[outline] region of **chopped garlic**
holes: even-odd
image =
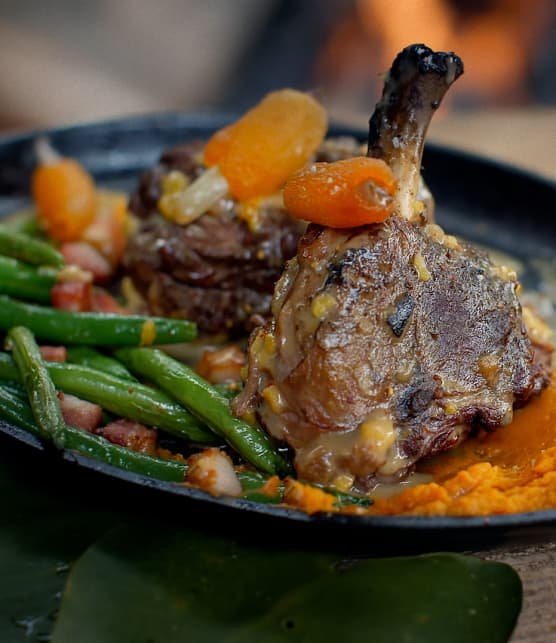
[[[414,267],[417,272],[420,281],[426,282],[431,279],[431,275],[427,267],[424,259],[421,254],[415,254],[412,262]]]
[[[159,210],[165,217],[179,224],[186,225],[199,217],[205,212],[217,201],[228,194],[229,184],[216,165],[206,171],[193,182],[182,190],[162,195],[158,203]]]
[[[237,216],[247,223],[249,230],[254,233],[259,229],[261,221],[261,215],[260,217],[262,199],[259,197],[248,200],[240,204],[237,210]],[[259,256],[259,252],[263,252],[260,249],[257,253],[257,259],[264,259],[264,252],[262,257]]]
[[[134,310],[138,311],[145,307],[146,304],[144,299],[141,294],[137,290],[133,282],[129,276],[125,276],[122,280],[121,287],[122,294],[126,302],[127,306]]]
[[[162,191],[163,195],[171,194],[182,191],[190,184],[190,179],[182,172],[178,170],[173,170],[166,174],[162,177],[161,182]]]
[[[262,392],[262,396],[268,404],[273,412],[278,414],[283,412],[285,408],[285,403],[277,386],[272,384],[265,388]]]
[[[141,328],[140,339],[140,346],[150,346],[155,343],[157,333],[155,324],[152,319],[147,319],[143,324]]]
[[[550,326],[543,320],[533,312],[533,310],[527,306],[523,306],[522,311],[522,316],[523,322],[532,341],[540,345],[552,348],[553,332]]]
[[[391,417],[385,411],[379,410],[371,412],[366,420],[360,425],[359,430],[360,440],[366,443],[371,447],[373,452],[377,453],[380,457],[384,457],[389,449],[394,444],[396,435],[394,425]]]
[[[446,414],[449,415],[454,415],[457,411],[457,406],[453,403],[447,403],[444,408]]]
[[[493,274],[498,277],[505,281],[512,282],[517,282],[517,274],[515,270],[507,265],[502,264],[500,265],[493,265],[492,270]]]
[[[89,283],[93,281],[93,276],[91,272],[84,270],[78,266],[73,264],[67,264],[56,274],[56,282],[60,283],[71,282],[76,282]]]
[[[348,492],[351,488],[354,482],[354,476],[349,474],[342,473],[337,476],[333,481],[333,487],[337,489],[342,492]]]
[[[259,367],[265,370],[270,370],[276,350],[276,344],[275,339],[272,333],[260,330],[253,341],[251,350],[257,357]]]
[[[313,300],[311,304],[311,312],[314,317],[320,320],[324,319],[331,311],[337,307],[337,300],[330,294],[325,292],[317,295]]]
[[[488,383],[491,386],[495,386],[500,373],[500,361],[498,356],[494,354],[486,354],[479,357],[478,364],[479,371]]]
[[[415,200],[413,206],[413,213],[415,217],[419,217],[424,211],[425,210],[425,206],[423,202],[418,200]]]

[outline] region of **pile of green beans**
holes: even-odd
[[[267,473],[284,475],[291,472],[289,463],[280,455],[270,437],[257,426],[253,426],[231,414],[228,400],[219,393],[207,382],[186,365],[176,360],[159,350],[146,348],[120,349],[115,354],[131,371],[152,381],[166,391],[203,421],[249,463],[259,470]]]
[[[153,359],[166,365],[167,359],[172,367],[168,383],[160,390],[82,365],[56,362],[40,362],[40,352],[37,347],[28,358],[29,363],[42,364],[39,381],[51,380],[53,386],[67,393],[97,404],[111,413],[156,427],[196,445],[221,445],[224,440],[248,462],[269,475],[289,473],[289,466],[270,439],[260,428],[252,426],[234,417],[229,408],[229,402],[207,383],[191,371],[185,396],[179,392],[181,367],[187,372],[192,370],[162,353],[148,349],[136,349],[148,351],[146,355],[140,353],[132,358],[151,364]],[[6,353],[0,353],[0,380],[29,384],[28,375],[23,375],[18,361]],[[8,335],[14,344],[14,358],[18,350],[15,342],[23,333],[29,342],[33,335],[26,329],[11,329]],[[44,429],[40,434],[51,439],[58,435],[58,446],[63,446],[63,430]],[[152,379],[164,382],[163,371],[156,369],[148,372]],[[48,406],[44,400],[36,404],[37,413]],[[48,413],[60,425],[60,419],[53,410]],[[205,403],[211,405],[210,411],[204,408]]]
[[[187,471],[187,463],[179,461],[159,458],[134,451],[112,443],[101,437],[70,426],[64,425],[62,430],[65,448],[125,470],[162,480],[176,483],[183,482]],[[28,401],[15,393],[4,381],[0,385],[0,417],[14,425],[19,427],[40,438],[48,439],[38,426]]]
[[[64,258],[51,244],[23,233],[34,228],[30,217],[23,226],[0,224],[0,330],[5,331],[11,354],[0,352],[0,418],[52,443],[58,448],[73,451],[123,469],[166,481],[183,482],[189,467],[185,461],[158,458],[114,444],[100,436],[65,424],[57,395],[57,389],[96,404],[109,413],[160,429],[195,446],[220,446],[225,442],[246,462],[255,467],[256,471],[238,470],[238,476],[244,492],[243,497],[257,502],[278,503],[283,501],[284,485],[280,484],[274,496],[260,491],[271,475],[290,475],[291,465],[264,430],[233,416],[229,404],[230,392],[212,386],[187,366],[159,350],[139,346],[146,337],[154,343],[188,342],[196,337],[196,325],[190,321],[143,316],[70,312],[41,305],[50,303],[50,293],[64,264]],[[67,346],[67,363],[45,362],[35,338]],[[338,508],[349,504],[369,504],[369,500],[326,489],[336,495]],[[118,348],[114,357],[99,351],[98,347]],[[139,383],[137,376],[149,381],[159,388]]]
[[[45,367],[55,386],[64,392],[96,404],[116,415],[162,429],[193,444],[206,446],[222,444],[222,441],[200,422],[195,416],[165,393],[142,384],[121,379],[110,374],[87,367],[69,363],[47,362]],[[0,353],[0,379],[25,382],[9,354]]]
[[[162,429],[193,444],[204,445],[220,445],[225,439],[248,462],[270,475],[287,473],[290,468],[266,434],[261,430],[233,417],[230,410],[228,401],[202,380],[206,395],[216,402],[216,408],[209,412],[211,423],[205,423],[207,415],[194,415],[190,404],[183,403],[163,390],[159,390],[84,366],[69,363],[47,362],[45,367],[55,386],[65,392],[96,404],[120,417],[124,417]],[[12,358],[7,353],[0,353],[0,380],[20,382],[24,381]],[[201,398],[192,405],[199,409],[202,402],[210,398]],[[194,399],[197,391],[190,388],[189,393]]]

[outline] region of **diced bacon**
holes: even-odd
[[[67,350],[65,346],[57,346],[41,345],[40,349],[43,359],[48,361],[59,362],[67,362]]]
[[[91,273],[95,283],[104,283],[110,280],[113,275],[113,270],[109,261],[93,246],[89,243],[81,241],[63,243],[59,249],[67,264],[77,265],[82,269]]]
[[[79,428],[87,431],[92,432],[102,423],[102,408],[98,405],[59,391],[58,394],[61,410],[65,423],[70,426]]]
[[[111,442],[132,450],[152,455],[157,455],[157,431],[128,419],[120,419],[110,423],[96,431],[98,435],[103,436]]]
[[[201,359],[197,366],[197,372],[204,378],[214,384],[241,380],[241,370],[246,364],[246,357],[236,344],[217,350],[205,350],[202,355]]]
[[[56,283],[51,290],[51,298],[53,307],[64,310],[75,312],[84,312],[92,310],[92,288],[90,282],[79,281],[73,282],[69,281]]]
[[[120,304],[114,297],[104,290],[100,288],[94,288],[92,294],[92,309],[96,312],[122,314],[128,314],[127,309]]]
[[[188,458],[189,469],[186,478],[186,482],[199,487],[209,492],[214,495],[225,495],[236,496],[240,494],[242,490],[241,485],[234,469],[230,457],[222,451],[216,448],[209,448]]]

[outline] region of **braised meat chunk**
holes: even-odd
[[[353,477],[357,487],[365,490],[380,480],[400,478],[421,458],[455,446],[476,425],[491,429],[511,422],[514,405],[525,401],[545,384],[546,373],[535,364],[529,338],[522,324],[515,279],[494,266],[485,254],[443,236],[435,224],[422,228],[394,215],[383,224],[350,231],[313,226],[301,240],[297,257],[290,263],[275,292],[273,322],[257,333],[251,344],[250,384],[256,386],[257,412],[271,434],[288,442],[296,451],[296,469],[303,478],[332,485],[340,477]]]
[[[274,287],[286,260],[293,256],[303,225],[289,216],[280,204],[276,205],[269,201],[253,213],[253,220],[237,215],[238,204],[230,198],[221,198],[211,211],[188,225],[181,225],[165,218],[158,212],[157,204],[162,194],[163,183],[181,174],[192,180],[204,172],[200,161],[196,160],[203,146],[199,143],[191,143],[166,151],[159,165],[144,174],[130,204],[132,211],[140,217],[137,231],[130,238],[123,262],[124,268],[146,300],[153,314],[187,318],[196,321],[201,332],[240,334],[250,330],[249,321],[253,314],[267,315]]]
[[[514,409],[540,390],[548,381],[546,368],[537,359],[523,323],[514,273],[491,263],[487,255],[445,233],[433,222],[431,206],[421,200],[420,160],[427,123],[447,88],[463,72],[461,62],[454,54],[436,53],[419,44],[400,53],[387,78],[384,94],[371,121],[369,156],[379,156],[389,163],[398,181],[393,214],[383,222],[350,229],[310,225],[275,289],[271,321],[252,335],[249,354],[249,377],[243,393],[234,403],[237,414],[253,409],[269,432],[293,447],[298,476],[323,484],[366,491],[381,481],[396,481],[407,475],[419,459],[455,446],[476,427],[491,429],[510,423]]]
[[[246,335],[253,329],[252,320],[269,315],[273,289],[288,259],[295,255],[298,240],[306,227],[303,223],[289,216],[278,194],[254,204],[240,203],[228,196],[219,199],[207,213],[187,225],[178,224],[162,216],[157,207],[165,187],[173,181],[197,179],[206,169],[200,161],[205,143],[198,141],[177,146],[164,152],[158,164],[144,173],[130,201],[130,209],[138,218],[138,229],[129,239],[122,266],[145,299],[152,314],[185,318],[195,321],[202,333],[211,334]],[[324,141],[315,154],[315,161],[329,161],[359,154],[360,146],[355,139],[344,137]]]

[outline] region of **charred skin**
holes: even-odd
[[[421,162],[426,134],[432,117],[448,89],[463,72],[463,62],[454,53],[435,52],[420,43],[408,47],[398,54],[386,78],[382,97],[377,105],[369,123],[368,156],[385,160],[391,167],[398,181],[399,187],[394,199],[394,211],[408,220],[418,221],[423,213],[430,222],[432,215],[432,207],[423,212],[414,208],[419,195]]]
[[[290,260],[274,292],[271,321],[252,335],[249,351],[249,375],[244,391],[233,403],[237,415],[253,409],[268,432],[292,446],[298,476],[315,482],[366,491],[380,482],[396,481],[407,475],[421,458],[452,448],[479,426],[490,431],[511,421],[514,408],[523,404],[548,383],[547,352],[536,353],[523,324],[515,277],[491,263],[487,255],[445,234],[439,226],[429,223],[431,214],[414,207],[419,191],[421,154],[428,123],[448,87],[464,70],[455,54],[436,53],[419,44],[400,52],[388,77],[383,96],[370,122],[369,154],[390,162],[399,182],[395,214],[382,223],[349,230],[333,229],[312,225],[300,240],[296,257]]]

